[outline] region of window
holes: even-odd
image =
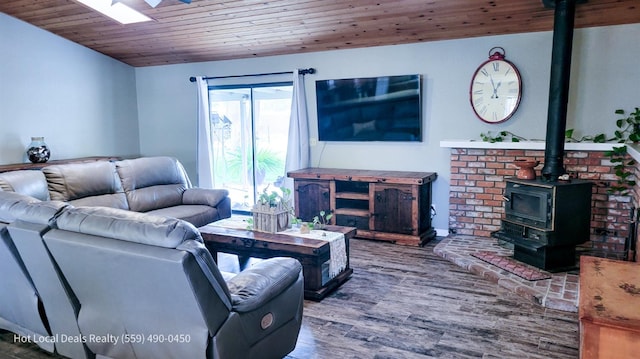
[[[285,163],[287,147],[292,95],[292,84],[288,82],[237,86],[210,86],[209,91],[211,131],[213,151],[213,161],[214,181],[216,185],[229,190],[233,212],[246,212],[250,210],[256,199],[258,193],[269,187],[268,191],[279,188],[285,175]]]

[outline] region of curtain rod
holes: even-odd
[[[234,75],[227,76],[209,77],[205,77],[204,80],[217,79],[232,78],[247,77],[264,76],[273,75],[292,74],[294,71],[286,71],[284,72],[262,73],[256,74]],[[317,71],[313,68],[309,68],[305,69],[299,69],[298,74],[304,75],[309,74],[313,74]],[[190,77],[189,80],[191,82],[196,82],[196,77]]]

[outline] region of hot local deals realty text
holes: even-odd
[[[74,335],[56,334],[51,336],[44,336],[28,335],[26,336],[14,335],[14,342],[25,343],[29,342],[34,343],[110,343],[114,345],[118,344],[121,338],[117,336],[109,334],[105,335]]]
[[[30,335],[26,336],[14,335],[14,342],[25,343],[29,342],[34,343],[91,343],[110,344],[115,345],[125,343],[188,343],[192,340],[190,334],[134,334],[128,333],[117,336],[112,334],[98,335],[93,334],[87,335],[73,335],[57,334],[50,336],[42,336]]]

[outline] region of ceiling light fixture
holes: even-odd
[[[145,2],[151,6],[151,7],[155,8],[162,0],[145,0]],[[191,2],[191,0],[178,0],[184,3],[190,4]]]
[[[128,24],[141,22],[152,21],[152,19],[141,13],[122,3],[110,0],[75,0],[109,17],[123,24]]]

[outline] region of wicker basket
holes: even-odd
[[[289,224],[289,211],[285,209],[280,205],[276,207],[272,207],[267,204],[266,205],[260,204],[255,204],[252,210],[253,220],[253,226],[254,230],[271,233],[274,233],[282,231],[288,228]]]

